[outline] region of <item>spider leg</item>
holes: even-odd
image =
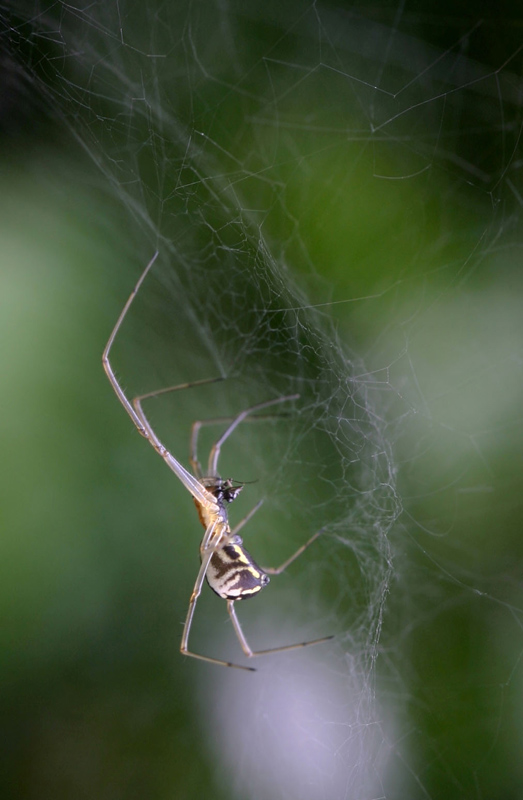
[[[263,571],[271,575],[278,575],[285,571],[287,567],[297,559],[323,532],[323,529],[314,534],[306,543],[299,547],[297,551],[292,555],[278,567],[269,568],[263,567]]]
[[[172,392],[204,385],[221,381],[226,378],[219,376],[200,380],[162,388],[138,396],[133,399],[132,404],[137,414],[142,417],[145,417],[141,404],[143,400],[148,399]],[[202,472],[201,467],[197,458],[193,451],[190,460],[191,466],[197,478],[202,478]]]
[[[227,600],[227,607],[235,632],[244,653],[248,658],[252,657],[291,650],[300,648],[320,643],[334,638],[333,635],[309,641],[258,651],[253,651],[248,644],[236,614],[234,607],[234,600]]]
[[[153,265],[159,253],[157,250],[140,277],[130,296],[124,306],[110,335],[102,356],[103,366],[109,380],[117,396],[140,433],[148,439],[148,434],[141,419],[127,398],[116,377],[112,369],[109,359],[109,354],[116,336],[130,307],[140,288],[147,274]]]
[[[212,494],[206,490],[199,480],[189,473],[167,450],[156,435],[141,408],[139,402],[136,407],[129,401],[115,375],[110,362],[109,355],[116,336],[132,303],[138,292],[146,276],[153,265],[158,255],[157,251],[143,272],[124,306],[110,335],[102,356],[102,363],[107,376],[117,396],[138,430],[150,443],[196,500],[209,509],[216,508],[216,501]]]
[[[211,449],[208,464],[208,475],[211,476],[217,475],[217,466],[222,444],[226,441],[239,424],[243,421],[251,414],[256,411],[284,402],[297,399],[299,398],[299,394],[294,394],[263,402],[250,407],[234,417],[225,431],[215,443]],[[198,426],[195,437],[197,437]],[[263,417],[258,417],[258,419],[263,419]]]
[[[194,471],[199,477],[203,477],[203,473],[201,467],[197,454],[199,433],[201,428],[221,424],[232,423],[237,419],[237,415],[233,416],[226,416],[194,421],[191,430],[191,455],[190,462]],[[253,422],[273,420],[279,420],[286,415],[278,414],[265,414],[267,415],[248,416],[244,421],[249,422]],[[278,401],[290,399],[286,397],[278,400]]]
[[[231,532],[231,536],[235,536],[242,529],[244,525],[248,523],[264,502],[264,498],[262,498],[249,512],[234,528]]]
[[[133,399],[133,406],[141,406],[141,401],[161,395],[180,390],[182,390],[225,380],[225,378],[221,376],[209,378],[199,380],[161,388],[138,396]]]
[[[182,655],[190,657],[207,662],[248,671],[257,671],[253,668],[240,665],[195,653],[188,649],[189,637],[195,610],[198,597],[200,596],[206,572],[213,554],[216,549],[216,544],[212,546],[202,547],[202,551],[201,565],[191,594],[180,646],[180,651]],[[212,522],[206,531],[203,542],[210,542],[216,526],[216,522]]]
[[[135,407],[136,412],[142,424],[146,437],[156,451],[163,459],[187,489],[199,503],[208,508],[216,508],[216,501],[214,497],[201,483],[198,479],[186,470],[183,466],[163,445],[155,433],[139,403],[137,403]]]

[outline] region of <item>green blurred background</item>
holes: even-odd
[[[371,797],[519,798],[523,794],[521,456],[523,326],[521,127],[523,19],[514,4],[481,21],[478,8],[426,4],[412,12],[399,3],[366,7],[296,3],[164,4],[148,3],[14,4],[2,9],[1,176],[2,503],[1,666],[6,796],[30,798]],[[136,433],[102,373],[101,352],[126,297],[155,249],[161,250],[158,267],[114,348],[117,371],[130,393],[219,374],[235,376],[202,392],[186,392],[153,412],[168,445],[187,464],[190,420],[237,412],[247,404],[298,389],[311,413],[285,417],[261,432],[248,425],[224,455],[223,473],[255,482],[236,519],[262,495],[271,498],[254,535],[262,563],[282,560],[316,528],[330,523],[326,538],[278,593],[241,612],[255,632],[281,644],[297,637],[281,608],[310,636],[339,633],[338,649],[319,656],[321,683],[347,678],[376,709],[358,718],[362,726],[379,723],[382,758],[363,740],[335,766],[343,781],[319,773],[307,789],[275,770],[274,783],[249,783],[249,760],[271,749],[257,740],[259,719],[270,718],[265,692],[178,656],[179,634],[197,567],[198,526],[190,498]],[[223,607],[207,597],[195,641],[206,652],[236,653]],[[223,754],[232,702],[220,713],[220,698],[236,697],[244,703],[241,758]],[[301,660],[288,657],[270,672],[271,681],[299,685]],[[342,369],[357,388],[342,424]],[[327,703],[317,727],[324,729],[337,719]]]

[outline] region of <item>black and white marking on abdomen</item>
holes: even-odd
[[[248,552],[238,543],[231,543],[221,548],[214,553],[210,561],[206,574],[207,581],[212,590],[223,599],[239,600],[254,596],[269,582],[269,577],[254,561]]]

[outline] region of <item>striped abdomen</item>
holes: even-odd
[[[206,574],[206,578],[211,589],[223,599],[238,600],[254,596],[269,582],[269,576],[255,563],[250,555],[244,548],[240,537],[236,535],[232,541],[219,549],[212,556]]]

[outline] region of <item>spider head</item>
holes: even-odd
[[[219,487],[216,488],[218,492],[217,497],[228,503],[230,503],[236,499],[240,492],[243,488],[243,484],[234,485],[232,479],[228,479],[223,481]]]
[[[220,477],[203,479],[204,486],[212,493],[219,503],[230,503],[237,498],[238,495],[243,488],[244,484],[234,481],[231,479],[222,480]]]

